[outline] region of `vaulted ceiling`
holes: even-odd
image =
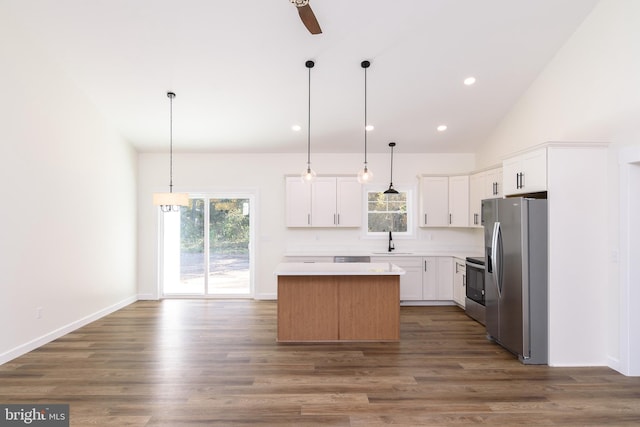
[[[295,6],[286,0],[0,0],[0,11],[7,12],[78,87],[116,129],[140,151],[164,151],[168,148],[169,114],[168,90],[174,91],[174,148],[178,151],[249,152],[299,152],[307,149],[308,71],[304,62],[310,59],[317,63],[311,71],[311,145],[315,152],[361,152],[364,144],[364,72],[359,63],[366,58],[372,63],[367,72],[367,121],[376,128],[367,134],[370,152],[386,152],[388,141],[397,141],[399,152],[474,152],[594,7],[598,0],[310,0],[323,33],[312,36],[301,23]],[[464,86],[463,80],[471,75],[478,79],[473,86]],[[443,123],[449,128],[442,133],[435,128]],[[291,130],[296,123],[302,130]]]

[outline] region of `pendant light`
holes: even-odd
[[[393,181],[392,183],[393,175],[393,151],[396,144],[395,142],[391,142],[390,141],[389,146],[391,149],[391,158],[390,179],[390,183],[389,187],[385,192],[384,190],[384,194],[399,194],[398,191],[393,188]]]
[[[370,62],[365,60],[361,62],[361,66],[364,70],[364,163],[363,168],[359,171],[357,176],[358,182],[362,184],[367,183],[372,181],[373,177],[373,173],[369,170],[367,162],[367,134],[368,130],[367,115],[367,70],[370,66]]]
[[[167,92],[167,96],[170,101],[170,172],[169,193],[153,193],[153,204],[159,206],[163,212],[167,212],[178,211],[180,206],[189,206],[189,196],[185,193],[173,193],[173,162],[172,149],[173,145],[172,138],[172,103],[176,95],[172,92]]]
[[[301,175],[303,182],[312,182],[316,176],[316,172],[311,168],[310,157],[310,137],[311,99],[311,68],[313,68],[315,64],[312,60],[305,61],[305,65],[308,69],[308,115],[307,138],[308,147],[307,160],[307,165],[305,169]]]

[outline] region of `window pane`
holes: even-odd
[[[398,232],[407,232],[408,228],[407,207],[407,192],[401,192],[398,194],[385,194],[382,192],[369,192],[367,196],[368,200],[368,232],[385,232],[389,231]]]
[[[175,289],[176,293],[201,293],[204,285],[204,199],[190,199],[188,207],[181,207],[180,212],[180,279],[181,289]]]
[[[250,286],[249,267],[250,261],[249,242],[250,234],[249,199],[210,199],[209,258],[209,294],[250,294]]]

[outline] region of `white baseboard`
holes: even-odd
[[[148,293],[146,294],[138,294],[137,297],[138,300],[152,300],[156,301],[160,299],[154,294]]]
[[[255,300],[277,300],[277,294],[275,293],[262,293],[260,294],[255,294],[254,297]]]
[[[103,317],[129,305],[137,301],[137,296],[132,296],[115,304],[105,308],[46,334],[33,340],[19,346],[4,353],[0,354],[0,365],[1,365],[27,353],[40,347],[77,329]]]
[[[611,356],[607,356],[607,366],[612,369],[624,375],[629,375],[629,373],[624,371],[626,371],[624,367],[619,359]]]

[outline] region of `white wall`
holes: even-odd
[[[362,239],[362,231],[355,229],[287,229],[285,225],[285,174],[300,174],[306,165],[306,153],[290,154],[203,154],[174,154],[174,191],[203,192],[238,190],[249,190],[257,192],[256,211],[256,269],[255,298],[274,298],[276,293],[276,282],[273,272],[276,265],[282,261],[285,253],[333,249],[345,252],[362,249],[384,250],[387,241]],[[168,190],[168,153],[140,153],[139,158],[139,218],[138,222],[139,238],[138,266],[139,297],[154,299],[158,297],[157,263],[158,209],[151,204],[152,192]],[[396,152],[394,156],[394,186],[409,185],[417,187],[417,174],[464,173],[473,170],[476,156],[469,154],[404,154]],[[396,248],[438,248],[481,247],[481,235],[475,230],[420,230],[414,239],[396,240]],[[319,175],[344,174],[355,175],[362,164],[363,155],[347,154],[316,154],[312,154],[312,166]],[[389,154],[369,154],[368,159],[370,168],[375,173],[375,182],[382,191],[389,186]]]
[[[28,39],[6,14],[0,12],[0,67],[4,83],[0,113],[2,136],[0,143],[0,180],[4,205],[0,214],[0,363],[5,362],[116,308],[133,301],[135,297],[136,245],[136,156],[129,144],[112,131],[81,92],[58,70],[55,64]],[[41,318],[37,319],[37,309],[41,307]]]
[[[633,0],[601,0],[590,15],[563,47],[504,119],[478,153],[478,166],[491,165],[507,154],[547,141],[600,141],[627,144],[637,143],[640,136],[640,128],[637,123],[640,109],[640,42],[640,2]]]
[[[609,197],[595,202],[608,206],[607,248],[609,256],[595,268],[607,269],[608,283],[602,283],[596,295],[590,295],[588,299],[604,301],[606,315],[598,320],[606,327],[606,344],[598,339],[587,360],[582,360],[571,347],[570,340],[553,358],[564,364],[569,360],[579,360],[583,363],[601,364],[604,359],[615,369],[620,355],[620,323],[618,319],[620,290],[619,266],[617,262],[619,218],[619,177],[617,152],[621,147],[640,143],[640,51],[640,2],[633,0],[602,0],[504,119],[478,153],[478,166],[492,164],[510,153],[548,141],[603,141],[611,143],[607,181]],[[567,328],[575,312],[571,301],[563,301],[552,315],[558,319],[552,328]],[[566,330],[560,335],[569,337],[570,331]]]

